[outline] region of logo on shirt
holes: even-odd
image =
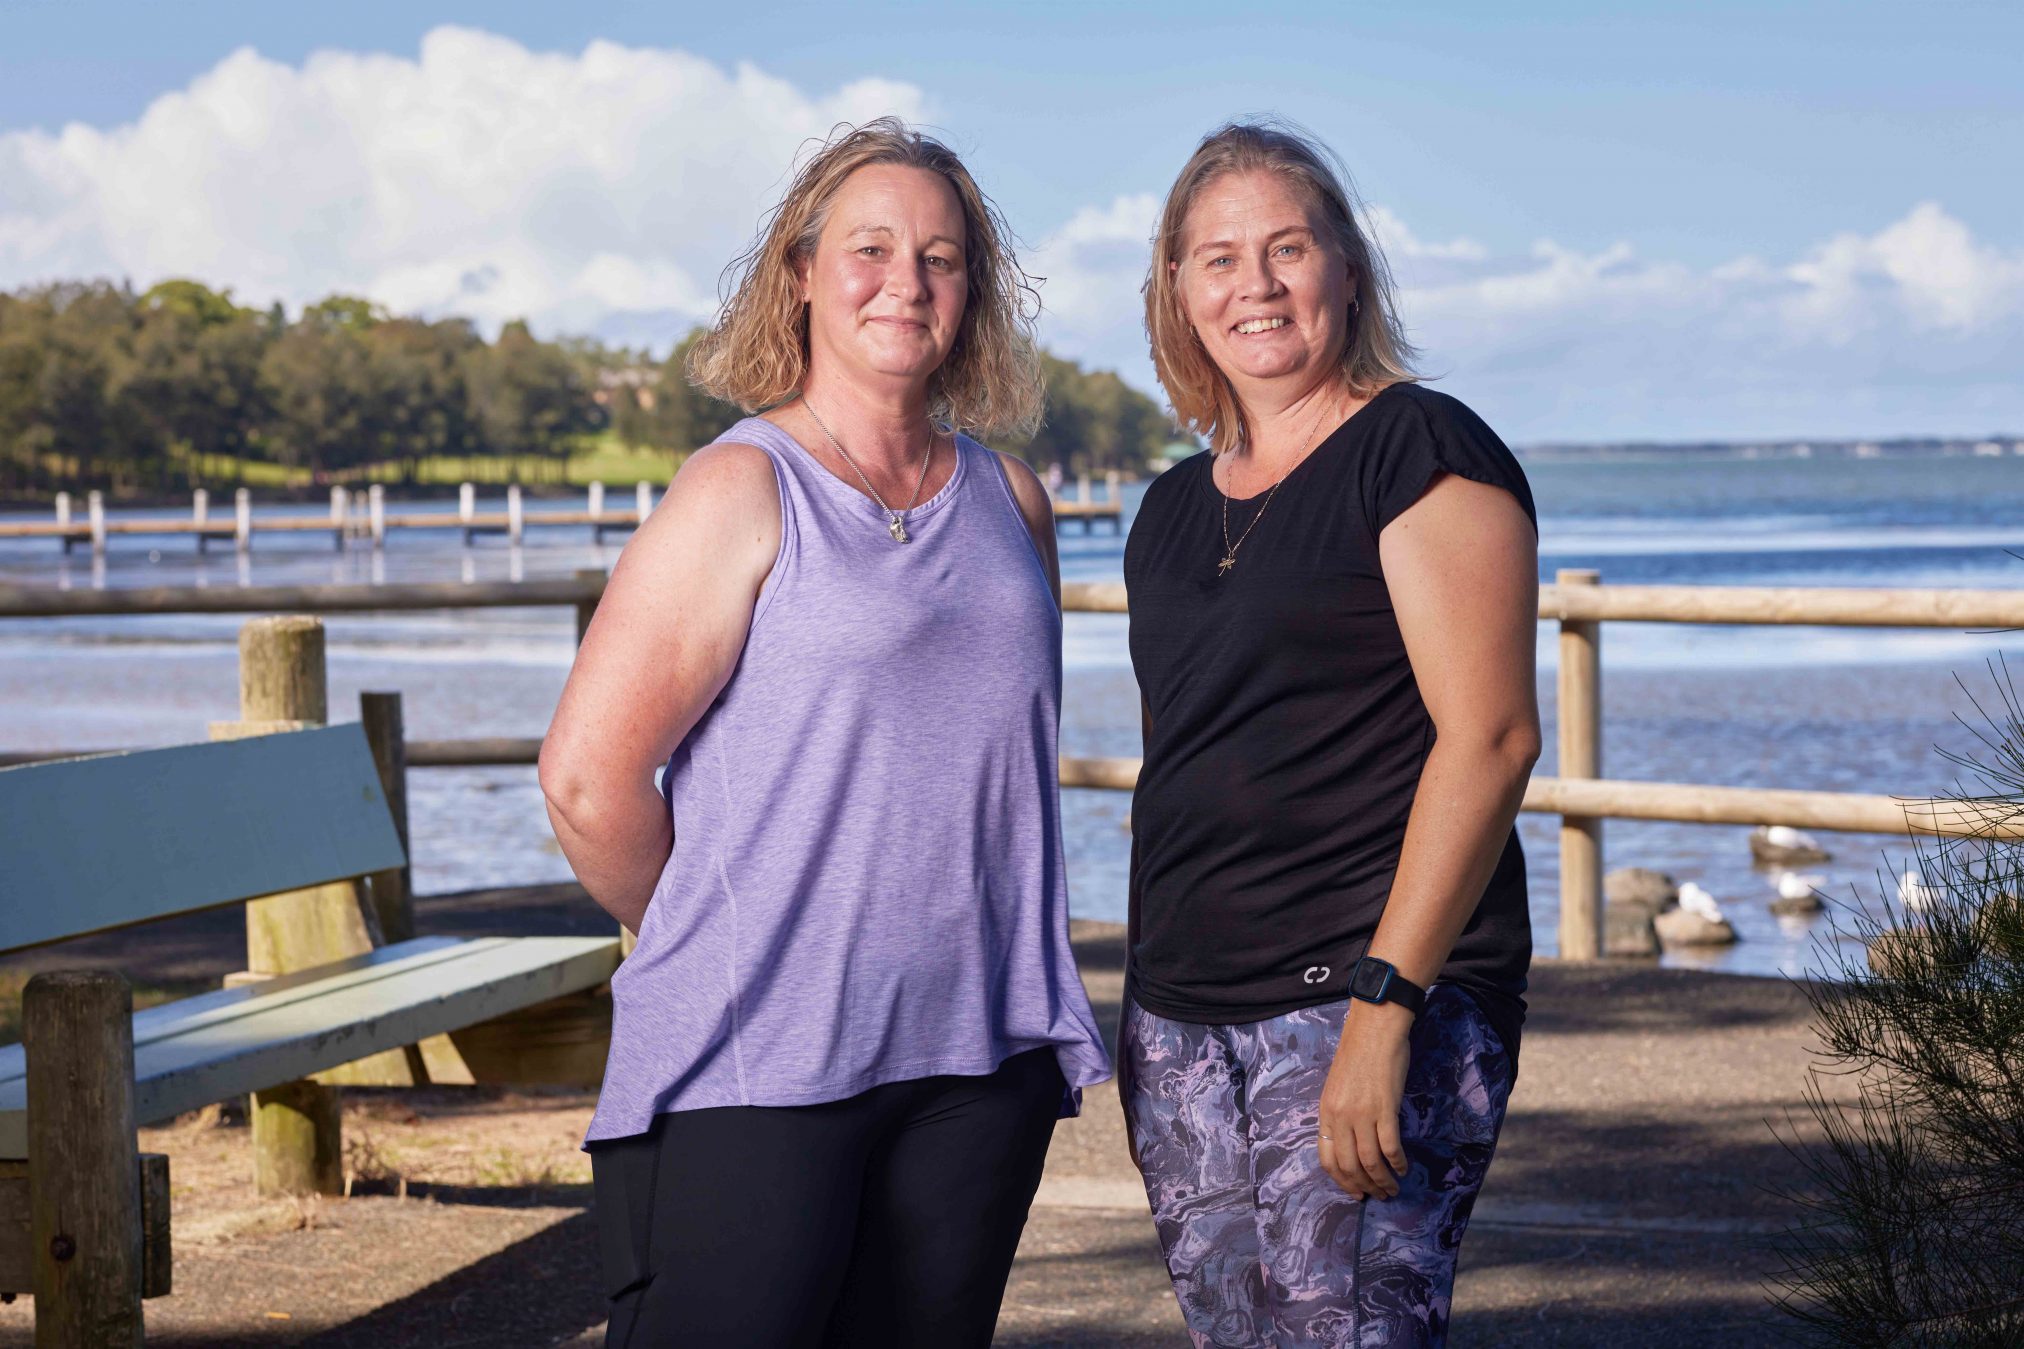
[[[1309,967],[1302,975],[1303,983],[1311,985],[1321,984],[1329,978],[1331,972],[1330,967],[1323,965]]]

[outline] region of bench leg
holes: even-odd
[[[311,1081],[297,1081],[253,1094],[250,1105],[257,1191],[267,1195],[341,1194],[342,1190],[340,1089]]]
[[[133,1095],[132,997],[127,980],[112,972],[84,971],[37,974],[23,995],[23,1035],[27,1064],[30,1220],[37,1349],[78,1349],[142,1345],[143,1228]]]

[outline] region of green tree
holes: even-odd
[[[310,470],[319,476],[366,460],[379,439],[379,425],[370,355],[363,334],[343,323],[308,314],[269,344],[261,360],[261,375],[272,411],[262,440],[271,458],[281,463]]]
[[[466,382],[467,360],[484,345],[467,321],[454,319],[430,323],[412,318],[380,321],[362,335],[367,355],[369,395],[377,407],[372,427],[378,439],[367,451],[371,461],[398,463],[404,484],[417,482],[422,459],[469,456],[478,446],[479,435]]]
[[[1079,364],[1041,353],[1047,391],[1047,411],[1038,433],[1017,451],[1035,466],[1058,464],[1068,473],[1100,472],[1112,468],[1135,474],[1173,436],[1172,424],[1155,403],[1109,371],[1085,372]]]
[[[606,418],[576,364],[563,351],[535,340],[524,320],[506,324],[494,345],[469,352],[463,366],[480,445],[488,452],[514,458],[516,474],[521,456],[547,457],[556,466],[556,477],[580,436],[601,428]]]

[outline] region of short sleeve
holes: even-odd
[[[1527,480],[1515,456],[1489,426],[1459,399],[1411,384],[1389,391],[1402,405],[1393,407],[1372,447],[1363,477],[1364,505],[1374,536],[1417,502],[1439,474],[1445,472],[1506,490],[1516,499],[1537,531],[1536,511]]]

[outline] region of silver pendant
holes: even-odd
[[[903,544],[910,541],[903,523],[896,514],[889,521],[889,531],[894,541]]]

